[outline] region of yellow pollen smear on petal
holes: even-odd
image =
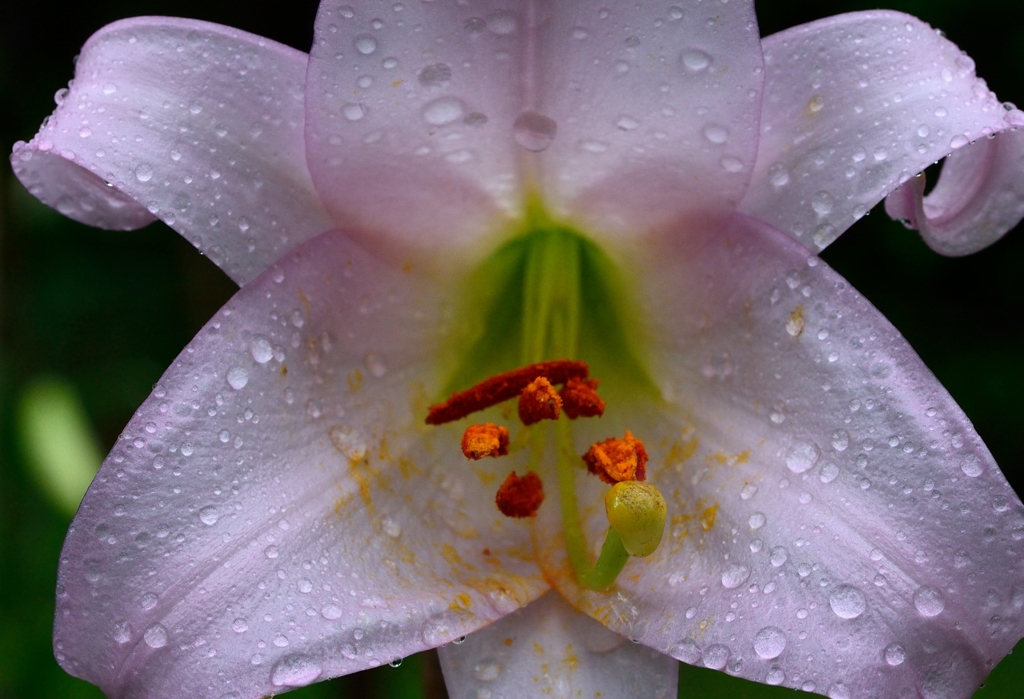
[[[794,337],[799,337],[804,330],[805,322],[803,315],[803,306],[797,306],[791,314],[790,318],[786,324],[786,329],[788,334]]]

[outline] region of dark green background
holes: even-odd
[[[0,166],[0,602],[0,698],[101,696],[96,688],[64,675],[51,657],[50,638],[56,561],[69,518],[51,505],[32,479],[17,433],[15,415],[23,388],[44,374],[61,377],[77,390],[103,447],[107,449],[167,365],[236,288],[220,271],[161,223],[135,233],[109,233],[74,224],[36,202],[16,183],[6,162]],[[1024,441],[1021,436],[1024,399],[1024,237],[1017,231],[982,253],[963,259],[941,259],[877,208],[822,255],[895,323],[967,413],[1019,493],[1024,489]],[[0,4],[0,147],[31,137],[54,106],[52,94],[72,77],[72,58],[89,35],[104,24],[131,15],[177,15],[228,24],[309,50],[316,0],[292,0],[271,5],[230,0],[98,0],[74,4],[4,0]],[[976,60],[978,71],[1002,99],[1024,105],[1024,4],[1019,0],[893,0],[885,6],[914,14],[940,28]],[[433,655],[425,654],[407,660],[400,669],[384,668],[297,691],[292,697],[444,696]],[[829,14],[878,7],[866,1],[784,0],[758,5],[763,35]],[[796,697],[795,692],[755,685],[717,673],[683,666],[680,697]],[[1024,694],[1024,651],[1000,664],[976,699],[1017,699]]]

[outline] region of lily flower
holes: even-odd
[[[887,10],[837,16],[761,39],[751,1],[597,3],[514,0],[363,2],[322,3],[309,55],[230,28],[184,19],[136,18],[104,27],[83,47],[74,82],[34,140],[14,147],[14,170],[32,194],[77,221],[129,230],[161,218],[222,267],[242,288],[176,359],[125,429],[86,495],[67,536],[60,563],[53,647],[62,667],[116,697],[260,697],[437,647],[452,696],[671,696],[680,660],[841,699],[899,696],[953,699],[969,696],[1024,632],[1024,509],[968,420],[892,325],[815,254],[882,199],[940,251],[959,255],[991,243],[1022,216],[1020,111],[1000,104],[959,49],[918,19]],[[604,415],[520,423],[513,404],[477,402],[482,414],[428,426],[428,407],[521,367],[564,360],[587,363],[574,390],[597,389]],[[646,521],[606,506],[607,479],[639,483],[667,507],[660,546]],[[525,517],[507,517],[495,506],[496,492],[513,470],[526,494]],[[625,552],[601,582],[587,577],[604,539]],[[926,197],[916,172],[950,154],[937,187]],[[532,392],[556,415],[556,380]]]

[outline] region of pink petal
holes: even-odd
[[[32,142],[16,144],[11,160],[16,174],[30,192],[65,215],[87,224],[112,229],[132,230],[159,218],[190,240],[239,283],[246,283],[291,248],[331,226],[316,198],[304,160],[303,131],[303,86],[307,57],[299,51],[235,29],[193,20],[145,17],[116,22],[100,30],[83,46],[71,88]]]
[[[604,424],[609,435],[628,427],[648,445],[648,479],[658,485],[669,501],[670,521],[662,547],[648,559],[631,561],[610,594],[583,593],[566,574],[561,540],[540,540],[539,558],[549,579],[574,605],[657,650],[754,680],[844,696],[909,696],[967,698],[1024,633],[1019,607],[1024,601],[1024,564],[1017,553],[1024,526],[1024,509],[965,416],[893,327],[841,278],[782,233],[738,216],[730,229],[692,234],[651,250],[643,273],[649,318],[657,323],[655,365],[666,403]],[[607,528],[592,478],[578,484],[592,542]]]
[[[873,11],[840,15],[787,30],[763,39],[767,74],[760,143],[753,183],[739,208],[743,212],[767,222],[815,250],[822,249],[893,190],[932,163],[970,142],[1011,127],[1007,112],[974,72],[974,62],[930,27],[909,15],[888,11]]]
[[[554,3],[537,30],[534,86],[526,85],[525,108],[535,109],[558,122],[557,135],[538,163],[541,193],[551,198],[557,211],[582,220],[592,232],[633,237],[639,232],[677,224],[679,218],[709,211],[733,211],[749,183],[757,147],[757,127],[765,75],[753,2],[737,1],[712,6],[638,3]]]
[[[886,201],[886,210],[892,218],[903,220],[909,227],[917,229],[930,247],[943,254],[957,256],[973,253],[995,242],[1024,218],[1024,179],[1022,171],[1024,160],[1024,133],[1010,130],[979,141],[955,152],[946,159],[936,186],[928,196],[923,196],[924,178],[915,178],[890,194]]]
[[[634,644],[574,610],[558,594],[548,594],[496,623],[469,636],[464,644],[444,646],[439,652],[449,695],[456,697],[535,697],[551,695],[557,697],[666,697],[675,696],[678,666],[674,659],[643,646]]]
[[[399,13],[390,1],[363,2],[352,6],[338,0],[329,0],[320,4],[307,79],[307,158],[318,191],[335,220],[379,238],[381,234],[426,253],[501,232],[501,218],[521,204],[511,125],[521,107],[516,85],[520,71],[519,44],[524,30],[520,14],[506,10],[506,4],[490,0],[467,7],[453,3],[403,2]]]
[[[262,696],[331,676],[356,671],[456,639],[540,596],[547,586],[523,552],[531,551],[528,526],[502,517],[493,504],[496,475],[469,467],[459,452],[458,430],[423,427],[427,397],[438,390],[434,374],[440,289],[415,270],[403,271],[381,263],[337,232],[328,232],[299,248],[244,288],[185,349],[126,428],[84,499],[61,554],[54,651],[65,670],[99,685],[110,697]]]

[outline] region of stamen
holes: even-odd
[[[536,379],[523,389],[518,402],[518,411],[519,417],[523,424],[528,426],[545,419],[557,420],[561,412],[562,400],[550,381],[543,376]]]
[[[543,486],[541,480],[537,474],[531,471],[521,478],[513,471],[499,488],[496,495],[496,504],[501,513],[509,517],[521,518],[534,516],[544,500]]]
[[[509,432],[506,427],[489,422],[487,423],[470,425],[466,428],[461,441],[461,448],[463,453],[468,459],[477,460],[486,457],[495,457],[508,455]]]
[[[646,466],[648,456],[642,442],[634,438],[630,431],[626,430],[624,438],[610,438],[594,444],[582,458],[586,462],[589,472],[598,476],[603,481],[612,485],[625,481],[644,481],[646,477]]]
[[[454,393],[445,401],[430,407],[426,421],[430,425],[438,425],[464,418],[472,413],[495,405],[518,396],[531,383],[539,377],[545,377],[553,384],[563,384],[573,377],[585,379],[589,376],[589,368],[585,362],[566,360],[555,360],[533,364],[502,374],[491,377],[466,390]]]
[[[562,400],[563,410],[570,419],[576,419],[580,417],[589,417],[602,416],[606,405],[604,401],[600,398],[595,390],[599,383],[597,379],[587,379],[571,377],[559,393]]]

